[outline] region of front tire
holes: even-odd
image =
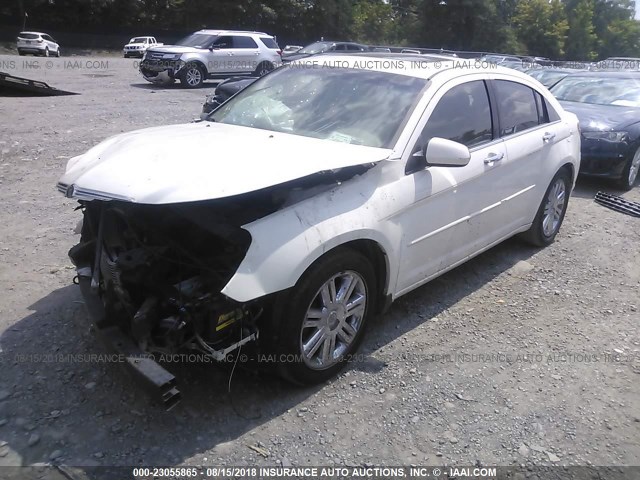
[[[562,224],[568,205],[569,197],[571,189],[571,177],[569,171],[563,167],[553,178],[544,196],[534,220],[529,230],[523,233],[522,236],[528,242],[536,246],[543,247],[550,245],[554,240]]]
[[[50,55],[50,53],[48,47],[46,47],[44,52],[44,56],[47,57],[51,56]]]
[[[339,248],[329,253],[307,271],[288,295],[283,295],[277,300],[270,335],[276,349],[279,375],[294,383],[309,385],[323,382],[336,375],[344,366],[349,355],[355,352],[362,339],[369,318],[375,310],[375,300],[377,296],[374,270],[368,259],[359,252],[346,248]]]
[[[205,71],[201,66],[197,65],[188,65],[183,72],[181,72],[180,80],[181,84],[188,88],[197,88],[201,87],[204,81],[205,77]]]
[[[632,189],[638,177],[640,170],[640,147],[624,168],[622,177],[617,182],[618,186],[625,191],[628,191]]]

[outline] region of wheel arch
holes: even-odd
[[[326,251],[315,260],[305,269],[300,278],[314,266],[320,262],[328,255],[339,249],[348,249],[355,250],[369,260],[374,270],[376,278],[376,282],[375,286],[376,290],[376,313],[383,311],[389,305],[387,300],[389,288],[390,272],[389,258],[383,246],[378,242],[372,239],[367,239],[363,238],[344,242]]]
[[[264,258],[258,252],[258,258],[249,259],[245,258],[234,275],[223,289],[222,293],[236,301],[245,302],[289,289],[295,286],[310,268],[320,262],[330,253],[341,248],[352,249],[364,255],[371,263],[376,275],[377,304],[385,307],[391,302],[387,301],[391,287],[394,265],[397,261],[390,249],[393,243],[383,235],[378,235],[373,231],[366,229],[346,232],[329,240],[316,243],[316,247],[308,250],[311,239],[302,237],[297,245],[284,249],[278,248],[274,254]],[[307,250],[303,255],[290,254],[302,250]],[[246,255],[251,257],[252,247]],[[273,272],[276,267],[280,271]],[[263,250],[257,246],[256,250]]]
[[[180,71],[186,71],[187,64],[188,65],[193,65],[197,66],[201,69],[203,73],[205,78],[207,78],[209,74],[207,68],[205,64],[202,60],[198,58],[193,58],[195,59],[187,60],[185,62],[185,67]]]
[[[565,162],[558,170],[558,172],[562,170],[566,170],[570,173],[572,181],[575,182],[576,177],[575,166],[570,162]]]

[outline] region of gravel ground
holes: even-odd
[[[1,71],[42,80],[81,95],[43,98],[0,98],[0,226],[0,456],[0,465],[28,465],[41,462],[81,466],[106,465],[477,465],[640,465],[640,220],[600,207],[591,200],[599,188],[615,193],[610,186],[581,180],[572,197],[563,228],[554,245],[540,251],[512,239],[399,300],[388,313],[372,322],[361,349],[362,360],[351,363],[340,377],[316,388],[298,388],[248,368],[236,369],[228,390],[230,368],[206,366],[168,365],[180,380],[184,401],[169,414],[154,406],[117,365],[84,361],[49,362],[36,357],[43,354],[82,355],[107,353],[88,323],[66,251],[78,240],[73,231],[79,218],[73,203],[56,192],[55,184],[68,158],[83,152],[106,137],[137,128],[190,121],[198,115],[204,96],[214,85],[195,91],[150,86],[139,75],[133,61],[112,57],[39,59],[39,69],[23,65],[33,57],[0,56]],[[640,202],[639,187],[624,196]]]

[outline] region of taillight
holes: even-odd
[[[282,57],[282,50],[277,50],[278,55]]]
[[[37,41],[39,42],[37,43],[42,43],[43,41],[42,37],[41,39],[40,37]]]

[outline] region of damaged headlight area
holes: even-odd
[[[249,233],[220,214],[215,202],[163,205],[144,205],[126,201],[79,201],[84,214],[81,242],[70,250],[69,254],[78,271],[78,281],[90,284],[92,294],[98,297],[105,313],[94,320],[100,329],[117,327],[144,351],[154,353],[174,353],[185,349],[201,351],[220,361],[232,350],[257,336],[256,320],[263,309],[259,305],[239,304],[221,294],[221,290],[233,275],[248,250],[251,240]]]

